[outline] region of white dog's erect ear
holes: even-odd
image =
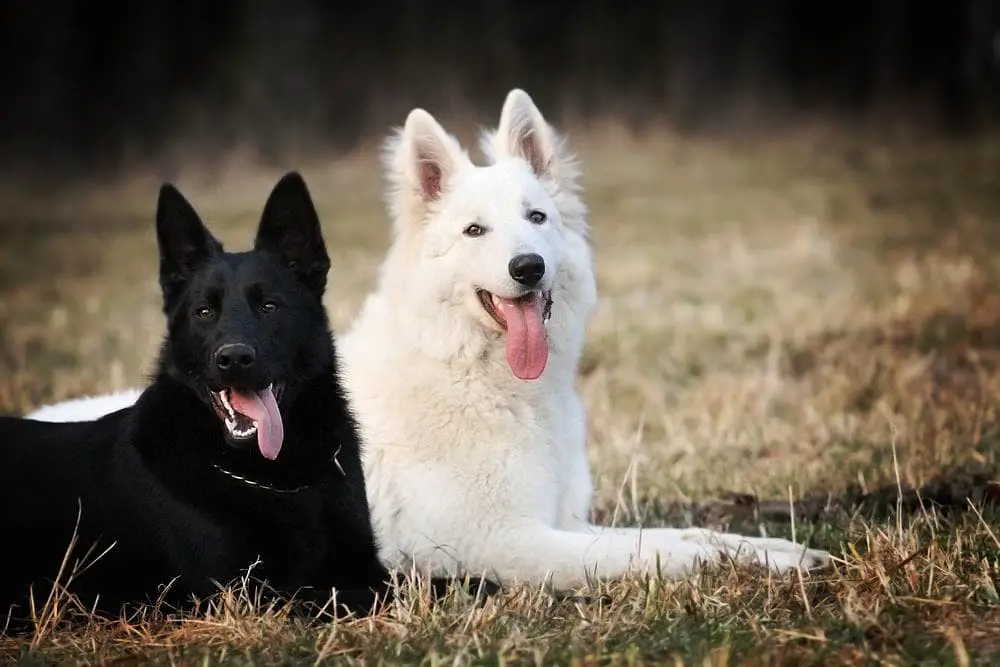
[[[523,90],[515,88],[508,93],[503,106],[499,124],[496,131],[493,148],[497,156],[520,157],[526,160],[536,175],[540,177],[552,175],[553,160],[557,149],[557,138],[530,96]]]
[[[577,159],[569,149],[563,137],[547,122],[530,96],[523,90],[515,88],[508,93],[502,108],[500,120],[495,131],[484,130],[480,137],[480,146],[488,160],[494,163],[503,158],[520,158],[526,161],[537,178],[543,182],[559,208],[564,224],[582,234],[587,234],[586,206],[581,197],[580,171]]]
[[[449,180],[460,166],[463,160],[468,161],[456,139],[449,135],[430,113],[420,108],[416,108],[409,113],[396,148],[395,167],[404,174],[417,195],[427,203],[439,199]]]
[[[456,139],[445,130],[429,112],[416,107],[408,114],[405,124],[386,142],[384,158],[390,184],[389,203],[397,222],[404,225],[419,222],[426,215],[428,206],[439,199],[447,189],[450,180],[458,170],[472,164]]]
[[[448,147],[449,139],[440,124],[427,112],[419,108],[413,110],[408,116],[404,129],[404,133],[411,143],[413,164],[418,192],[423,199],[430,201],[439,199],[447,178],[452,175],[456,166]]]

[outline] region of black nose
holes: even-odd
[[[519,283],[527,287],[533,287],[543,278],[545,271],[545,266],[544,259],[536,253],[518,254],[510,260],[508,269],[511,277]]]
[[[215,354],[215,362],[218,368],[223,371],[236,370],[245,370],[250,368],[254,365],[255,359],[255,351],[253,347],[245,344],[225,344],[218,348]]]

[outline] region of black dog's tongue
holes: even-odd
[[[231,394],[231,401],[233,409],[244,415],[253,421],[256,427],[259,451],[266,459],[273,460],[278,457],[283,441],[283,422],[272,389],[269,387],[258,392],[245,393],[232,389]]]

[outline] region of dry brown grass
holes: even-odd
[[[309,629],[231,593],[206,615],[180,620],[151,616],[131,623],[92,620],[72,628],[46,625],[32,641],[0,638],[0,652],[23,661],[309,663],[323,659],[378,663],[622,663],[746,664],[977,663],[1000,657],[998,478],[1000,363],[1000,140],[968,142],[893,140],[812,132],[736,143],[649,135],[637,140],[607,128],[574,137],[586,169],[601,295],[580,380],[590,415],[590,454],[597,482],[597,516],[628,523],[695,522],[790,535],[789,496],[804,501],[794,506],[796,536],[841,555],[837,569],[817,575],[782,579],[726,566],[690,582],[627,581],[606,584],[594,599],[558,601],[538,590],[514,590],[477,608],[460,595],[431,610],[420,595],[408,595],[382,616]],[[118,187],[89,185],[59,193],[8,192],[0,231],[0,409],[18,414],[45,402],[142,383],[161,334],[152,221],[156,179],[140,176]],[[320,210],[334,262],[327,303],[336,330],[344,327],[371,286],[388,239],[376,162],[366,153],[343,161],[302,165]],[[184,173],[177,182],[228,244],[245,246],[277,170],[255,170],[238,162],[223,174]]]

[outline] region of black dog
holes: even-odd
[[[169,324],[154,379],[135,405],[92,422],[56,424],[0,417],[0,513],[5,565],[0,570],[0,632],[9,607],[13,619],[25,619],[30,586],[38,606],[46,599],[75,530],[78,538],[66,570],[87,553],[103,555],[70,581],[69,591],[88,607],[114,616],[126,606],[159,599],[183,608],[195,597],[203,599],[250,571],[250,577],[266,582],[269,593],[323,605],[336,589],[337,610],[365,614],[389,594],[389,575],[379,562],[370,522],[356,428],[338,380],[334,347],[322,299],[330,264],[313,204],[302,177],[291,172],[278,182],[266,203],[252,252],[226,253],[184,197],[170,184],[160,190],[156,219],[163,307]]]

